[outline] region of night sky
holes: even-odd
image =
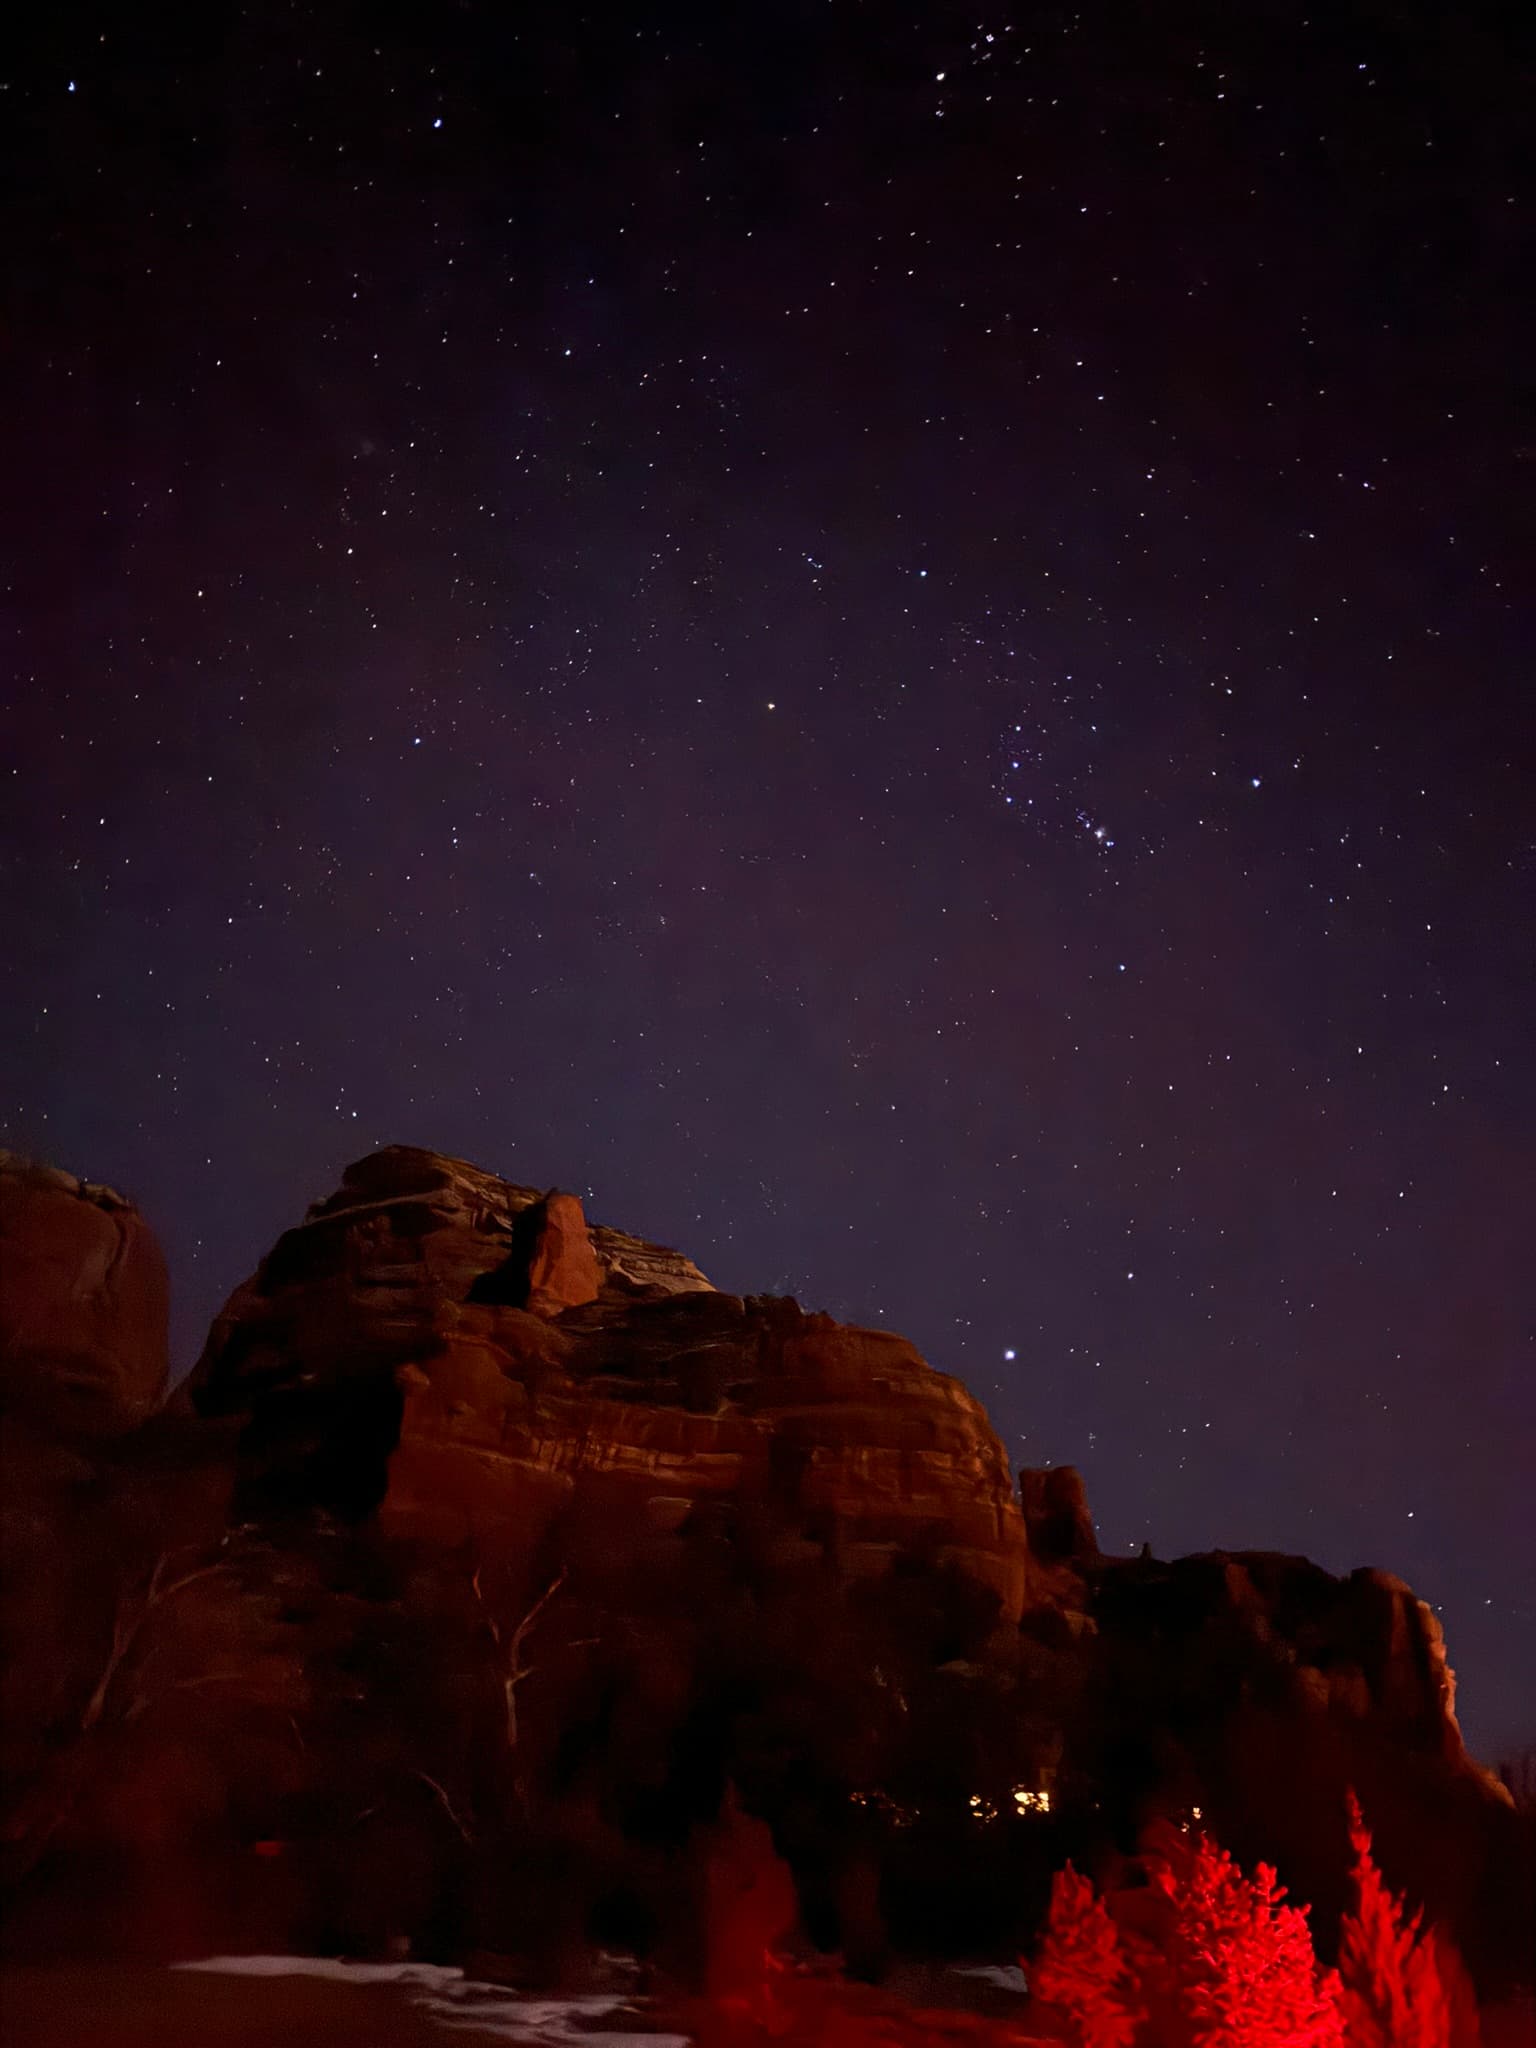
[[[178,1373],[225,1293],[354,1156],[402,1140],[583,1194],[590,1214],[685,1248],[716,1281],[897,1328],[980,1393],[1017,1462],[1081,1464],[1107,1548],[1267,1547],[1397,1570],[1442,1611],[1471,1742],[1487,1756],[1536,1736],[1530,993],[1536,836],[1530,781],[1532,612],[1520,583],[1536,427],[1522,426],[1520,76],[1489,11],[1366,4],[1071,9],[830,4],[276,6],[49,10],[0,61],[4,210],[0,1121],[6,1141],[134,1194],[172,1258]]]

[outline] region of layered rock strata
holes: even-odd
[[[253,1462],[295,1497],[347,1467],[343,1491],[323,1505],[376,1508],[392,1527],[447,1544],[468,1539],[536,1548],[556,1516],[575,1509],[619,1542],[681,1527],[697,1508],[753,1505],[773,1514],[784,1559],[835,1554],[841,1573],[877,1577],[907,1548],[962,1570],[997,1593],[1004,1617],[1016,1621],[1025,1606],[1028,1542],[1006,1458],[979,1402],[894,1334],[848,1328],[786,1300],[721,1294],[684,1256],[585,1220],[576,1196],[524,1188],[434,1154],[393,1147],[349,1169],[341,1189],[284,1238],[221,1314],[186,1392],[199,1414],[248,1414]]]

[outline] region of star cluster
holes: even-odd
[[[1520,100],[1477,11],[1239,10],[1188,0],[1145,13],[662,7],[644,15],[471,4],[455,8],[159,10],[129,31],[62,8],[7,55],[6,527],[0,831],[7,985],[0,1046],[6,1140],[133,1191],[162,1231],[176,1272],[178,1365],[261,1249],[360,1152],[399,1139],[581,1191],[597,1216],[683,1246],[717,1279],[902,1329],[980,1393],[1018,1461],[1081,1463],[1110,1548],[1269,1547],[1399,1570],[1443,1613],[1471,1738],[1488,1753],[1531,1736],[1536,1606],[1525,1506],[1536,1421],[1530,1380],[1528,971],[1532,862],[1528,613],[1518,607]]]

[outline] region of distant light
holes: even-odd
[[[1010,1362],[1016,1360],[1016,1351],[1012,1348],[1007,1348],[1002,1354],[1005,1361]]]
[[[443,124],[441,117],[435,117],[432,124],[434,130],[440,130]]]
[[[1250,786],[1257,790],[1261,785],[1261,778],[1255,776],[1250,779]]]

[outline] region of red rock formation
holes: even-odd
[[[1019,1476],[1020,1497],[1029,1555],[1029,1605],[1051,1607],[1078,1624],[1092,1603],[1092,1588],[1102,1562],[1082,1475],[1074,1466],[1055,1466],[1042,1469],[1023,1469]]]
[[[871,1955],[883,1950],[879,1910],[906,1939],[968,1941],[1015,1896],[976,1853],[1014,1829],[1047,1829],[1039,1787],[1090,1829],[1195,1802],[1230,1813],[1234,1839],[1325,1886],[1342,1861],[1342,1787],[1357,1783],[1377,1814],[1384,1857],[1455,1899],[1490,1883],[1489,1792],[1464,1760],[1439,1628],[1403,1585],[1371,1571],[1340,1581],[1298,1559],[1245,1555],[1115,1564],[1099,1556],[1079,1474],[1067,1466],[1013,1478],[981,1405],[894,1334],[849,1328],[783,1300],[722,1294],[684,1256],[585,1220],[575,1195],[540,1192],[430,1152],[394,1146],[358,1162],[229,1299],[172,1410],[132,1432],[158,1396],[165,1370],[164,1265],[135,1210],[64,1175],[0,1172],[0,1396],[25,1425],[8,1433],[0,1621],[22,1646],[0,1686],[0,1760],[25,1796],[0,1827],[12,1868],[70,1871],[112,1869],[117,1895],[224,1901],[232,1940],[257,1919],[328,1947],[384,1943],[454,1912],[452,1938],[499,1946],[546,1917],[550,1952],[582,1928],[585,1898],[627,1897],[642,1922],[688,1890],[666,1830],[708,1820],[726,1777],[781,1831],[780,1849]]]
[[[574,1195],[542,1196],[440,1156],[394,1147],[348,1170],[341,1193],[313,1209],[223,1310],[188,1392],[202,1414],[252,1412],[258,1431],[281,1437],[287,1412],[297,1458],[312,1471],[334,1465],[315,1430],[349,1431],[363,1460],[358,1403],[404,1401],[397,1437],[358,1492],[397,1533],[531,1552],[567,1509],[617,1544],[676,1532],[701,1503],[755,1504],[773,1513],[784,1563],[835,1554],[841,1575],[880,1576],[910,1546],[991,1586],[1011,1620],[1024,1605],[1026,1538],[1005,1455],[978,1402],[893,1334],[847,1328],[786,1301],[720,1295],[686,1259],[611,1230],[588,1227]],[[356,1400],[326,1402],[349,1386]]]
[[[1454,1760],[1463,1752],[1455,1710],[1456,1679],[1447,1659],[1443,1630],[1432,1609],[1396,1576],[1366,1567],[1351,1576],[1354,1611],[1352,1635],[1360,1647],[1362,1668],[1374,1707],[1403,1729]]]
[[[112,1190],[0,1152],[0,1401],[6,1410],[64,1433],[108,1436],[131,1428],[149,1415],[163,1399],[168,1365],[168,1282],[163,1254],[135,1207]]]
[[[1100,1552],[1081,1474],[1071,1465],[1022,1470],[1020,1474],[1021,1503],[1032,1552],[1045,1562],[1090,1567],[1099,1561]]]

